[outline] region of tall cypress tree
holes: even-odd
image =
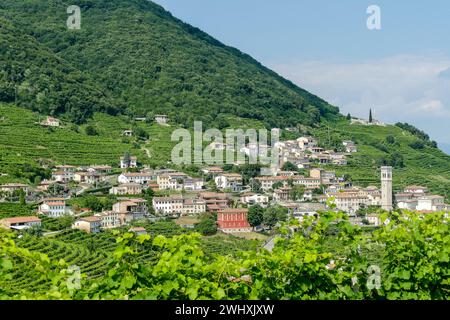
[[[370,108],[369,117],[369,123],[372,123],[373,119],[372,116],[372,112]]]

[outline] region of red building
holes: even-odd
[[[228,208],[220,210],[217,214],[217,221],[219,228],[222,232],[228,233],[241,232],[248,232],[253,231],[247,219],[248,209],[242,209]]]

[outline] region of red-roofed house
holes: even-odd
[[[227,233],[244,232],[248,232],[253,231],[247,219],[248,209],[238,208],[229,208],[225,209],[219,211],[217,215],[217,221],[219,229],[223,232]]]
[[[66,200],[62,198],[47,198],[49,199],[44,199],[39,206],[38,211],[38,213],[43,214],[49,217],[53,218],[57,218],[71,213],[66,207]]]

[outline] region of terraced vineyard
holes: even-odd
[[[392,157],[403,157],[403,166],[394,167],[393,182],[395,190],[399,190],[405,186],[414,184],[427,186],[434,193],[446,196],[450,201],[450,156],[437,149],[426,146],[422,149],[415,149],[410,146],[418,138],[398,127],[390,125],[384,127],[376,126],[350,125],[345,119],[313,130],[312,134],[317,137],[322,144],[327,147],[333,147],[345,140],[354,140],[358,145],[358,152],[349,156],[348,165],[339,167],[329,166],[330,170],[335,170],[338,175],[349,174],[354,183],[360,185],[372,185],[379,186],[379,168],[382,164],[383,159],[388,159]],[[389,135],[394,139],[394,143],[388,143],[386,139]]]
[[[10,105],[0,104],[0,152],[0,173],[9,173],[9,180],[18,181],[10,174],[17,171],[15,167],[27,163],[33,165],[39,160],[47,160],[52,162],[79,165],[102,164],[117,165],[119,157],[127,151],[138,157],[139,161],[145,162],[147,157],[140,147],[123,141],[119,134],[100,134],[96,136],[89,136],[81,132],[80,128],[69,125],[61,128],[47,128],[40,126],[37,122],[44,119],[27,110]],[[123,123],[112,117],[120,130]],[[8,176],[0,178],[0,182],[8,180]]]
[[[74,265],[79,267],[82,273],[86,274],[89,279],[95,279],[104,275],[112,258],[112,254],[117,247],[114,235],[110,230],[95,234],[88,234],[82,231],[69,229],[57,234],[47,237],[34,236],[25,234],[17,240],[17,245],[33,252],[46,254],[53,261],[63,260],[69,265]],[[46,290],[50,284],[41,273],[37,272],[29,262],[15,259],[14,270],[11,274],[11,279],[3,285],[8,291],[18,293],[22,290]],[[255,250],[261,242],[247,240],[225,235],[202,237],[201,247],[208,256],[219,255],[237,255],[240,251]],[[153,223],[147,223],[143,225],[151,236],[163,235],[169,237],[191,232],[191,230],[181,228],[172,221],[161,221]],[[151,264],[156,261],[158,249],[148,244],[140,245],[136,243],[135,248],[139,252],[137,260],[140,264]],[[121,232],[126,232],[128,228],[121,228]]]
[[[32,205],[22,206],[21,204],[17,203],[0,203],[0,219],[11,217],[26,216],[31,216],[36,214],[33,210],[34,207]]]
[[[49,238],[30,236],[25,236],[17,240],[18,246],[34,252],[44,253],[51,259],[55,261],[64,260],[70,265],[74,265],[79,267],[82,273],[84,273],[90,278],[94,278],[103,276],[107,268],[109,260],[108,250],[112,250],[115,244],[107,238],[100,236],[93,241],[99,250],[89,248],[90,241],[94,239],[88,235],[80,232],[68,231],[60,236],[53,238]],[[14,270],[11,275],[11,280],[4,284],[4,287],[12,292],[19,292],[24,289],[34,291],[45,290],[50,285],[46,280],[43,275],[34,270],[32,265],[25,261],[15,261]]]

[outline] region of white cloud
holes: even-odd
[[[374,111],[374,117],[389,123],[393,123],[399,121],[411,123],[426,131],[434,139],[440,142],[450,144],[450,57],[438,54],[431,54],[422,56],[408,55],[401,55],[380,59],[355,63],[312,61],[308,62],[301,62],[293,61],[281,63],[270,63],[270,67],[295,83],[341,108],[341,112],[345,114],[349,112],[355,116],[368,117],[369,107]]]

